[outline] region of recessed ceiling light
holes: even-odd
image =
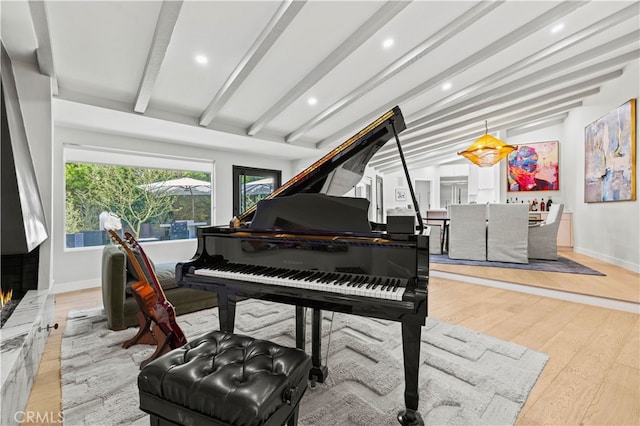
[[[388,38],[384,40],[382,46],[385,48],[390,48],[394,43],[394,39],[392,38]]]
[[[452,83],[448,82],[447,82],[442,85],[442,90],[445,91],[450,90],[452,87]]]
[[[555,34],[556,33],[560,32],[563,28],[564,30],[564,25],[563,23],[559,23],[557,24],[551,28],[551,33]]]
[[[318,101],[317,98],[313,97],[310,97],[307,101],[309,105],[314,106],[312,105],[316,105]]]
[[[195,61],[199,64],[203,65],[208,63],[208,58],[204,55],[196,55],[195,57]]]

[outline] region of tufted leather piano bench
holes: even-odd
[[[219,331],[214,331],[193,339],[188,343],[167,353],[146,365],[141,371],[138,378],[140,409],[151,415],[151,425],[223,425],[244,426],[297,424],[298,404],[306,390],[308,377],[311,366],[311,358],[299,349],[284,347],[271,342]]]

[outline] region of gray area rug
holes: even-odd
[[[447,254],[441,255],[430,254],[430,262],[434,263],[451,264],[474,266],[482,266],[517,269],[532,270],[552,272],[606,276],[605,274],[564,257],[558,255],[558,260],[529,259],[529,264],[522,264],[506,262],[486,261],[462,260],[449,258]]]
[[[430,318],[423,329],[420,374],[420,411],[427,425],[503,425],[514,424],[521,409],[547,360],[547,355],[464,328]],[[325,312],[323,323],[323,360],[325,360],[330,328],[333,321],[328,360],[329,375],[325,383],[309,389],[301,403],[299,425],[394,425],[396,413],[404,408],[403,397],[404,385],[400,323],[336,313]],[[135,328],[117,332],[108,330],[102,308],[70,312],[62,341],[62,406],[65,425],[149,425],[149,417],[138,408],[137,376],[140,362],[152,354],[152,347],[139,345],[125,350],[120,345],[135,334]],[[295,346],[294,307],[255,300],[248,300],[238,303],[235,333],[273,341],[282,345]],[[177,317],[178,322],[188,339],[218,328],[217,308]]]

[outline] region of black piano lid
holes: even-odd
[[[301,193],[316,193],[328,195],[344,195],[356,185],[362,178],[366,165],[374,154],[390,139],[394,137],[394,129],[398,134],[405,129],[406,125],[400,108],[396,106],[357,133],[270,194],[265,199],[269,199]],[[241,227],[252,219],[255,212],[255,206],[243,213],[232,221],[231,226],[236,227]]]

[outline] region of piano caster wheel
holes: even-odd
[[[404,426],[424,426],[424,422],[419,412],[414,410],[408,409],[404,412],[399,412],[397,418],[400,424]]]

